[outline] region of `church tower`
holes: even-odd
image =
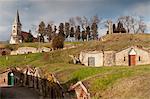
[[[20,21],[19,14],[18,10],[17,9],[17,14],[15,18],[14,22],[12,26],[12,31],[10,40],[10,44],[18,44],[22,42],[21,33],[21,27],[22,25]]]

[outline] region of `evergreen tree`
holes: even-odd
[[[64,29],[64,24],[62,23],[60,23],[59,28],[59,34],[57,34],[65,38]]]
[[[70,34],[70,25],[67,21],[65,24],[65,37],[67,38]]]
[[[52,39],[52,32],[53,32],[52,28],[50,24],[48,24],[46,28],[46,34],[48,37],[49,43]]]
[[[87,35],[85,31],[82,31],[82,39],[83,41],[87,40]]]
[[[40,24],[39,25],[38,32],[40,35],[40,39],[39,37],[40,41],[44,42],[44,36],[46,35],[46,31],[45,24],[42,20]]]
[[[74,31],[74,27],[71,27],[70,33],[70,37],[74,37],[74,33],[75,35]]]
[[[89,41],[90,38],[91,39],[90,27],[88,25],[86,28],[86,33]]]
[[[96,23],[92,23],[92,26],[91,27],[93,39],[96,40],[98,37],[98,27]]]
[[[75,35],[75,39],[78,40],[80,40],[81,39],[80,34],[80,26],[78,25],[76,29]]]
[[[32,42],[33,41],[33,37],[31,33],[30,32],[27,38],[27,41],[25,42]]]

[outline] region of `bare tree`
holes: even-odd
[[[112,22],[109,18],[108,20],[104,20],[102,23],[103,27],[108,29],[107,34],[109,34],[109,30],[110,22]]]
[[[119,20],[122,24],[123,22],[123,24],[127,31],[127,33],[129,33],[132,27],[132,25],[134,21],[132,17],[133,16],[121,16],[120,18],[119,16],[118,22]]]
[[[31,31],[35,34],[37,35],[38,31],[37,30],[37,26],[33,24],[31,26]]]
[[[137,33],[141,33],[139,32],[144,33],[147,27],[147,26],[144,21],[142,16],[141,18],[140,16],[140,19],[138,23],[138,28]]]
[[[86,30],[86,26],[87,28],[90,24],[90,22],[87,17],[83,16],[83,24],[84,30]]]
[[[78,25],[82,25],[82,18],[78,16],[76,18]]]
[[[90,21],[88,20],[89,19],[84,16],[82,17],[77,16],[76,19],[76,20],[79,26],[80,25],[85,32],[86,28],[86,27],[90,26]]]
[[[102,19],[100,18],[96,15],[92,17],[91,22],[91,26],[92,24],[93,23],[99,24],[100,23]]]
[[[106,20],[104,22],[103,21],[104,27],[108,28],[109,26],[109,21],[111,20]]]
[[[70,25],[71,27],[75,27],[76,26],[75,19],[76,18],[71,17],[69,20]]]
[[[144,33],[145,29],[146,29],[146,25],[143,20],[142,17],[136,16],[122,16],[118,18],[118,22],[119,20],[124,26],[127,31],[127,33],[131,33],[131,32],[135,33],[139,33],[140,31]]]
[[[54,21],[49,21],[48,24],[52,26],[54,25]]]

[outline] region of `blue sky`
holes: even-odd
[[[68,21],[69,17],[81,16],[85,16],[89,18],[92,16],[97,15],[103,19],[110,19],[114,20],[118,18],[119,16],[128,15],[136,15],[143,16],[146,23],[148,27],[147,32],[150,31],[150,10],[149,12],[150,6],[150,0],[0,0],[0,13],[1,11],[0,18],[0,41],[3,40],[9,40],[11,32],[11,27],[13,22],[16,15],[16,10],[18,9],[20,14],[20,18],[22,25],[22,30],[27,31],[32,28],[32,25],[38,25],[42,20],[46,22],[44,23],[49,23],[50,21],[54,21],[54,24],[59,24],[57,23]],[[98,34],[102,35],[105,33],[105,29],[100,29]]]

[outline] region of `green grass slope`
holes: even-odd
[[[40,53],[24,55],[10,56],[4,56],[0,57],[0,69],[2,69],[15,66],[21,66],[21,67],[26,65],[37,66],[55,74],[57,78],[66,89],[70,86],[71,83],[75,83],[80,80],[85,84],[91,94],[92,98],[97,99],[101,98],[104,99],[109,99],[107,98],[114,99],[125,99],[125,97],[131,98],[138,94],[136,98],[141,98],[140,95],[145,92],[150,90],[150,89],[145,89],[148,88],[149,81],[147,80],[143,83],[145,84],[143,85],[139,82],[145,79],[150,79],[145,75],[150,75],[150,65],[141,66],[129,67],[121,66],[103,67],[95,68],[91,67],[87,67],[80,64],[76,65],[69,63],[72,59],[68,56],[70,55],[74,55],[78,56],[80,52],[80,51],[85,50],[120,50],[124,48],[124,47],[133,46],[135,45],[142,46],[148,49],[150,48],[150,34],[134,34],[136,35],[130,34],[113,34],[111,35],[104,36],[102,41],[98,41],[80,42],[72,43],[66,42],[65,45],[77,45],[77,47],[75,48],[63,50],[58,50],[47,53]],[[143,98],[150,97],[150,95],[149,94],[145,94]],[[128,86],[127,86],[125,82],[130,83],[132,85]],[[135,83],[137,81],[137,85],[135,86],[131,82]],[[144,89],[140,89],[140,88],[136,86],[140,86]],[[135,90],[139,90],[140,91],[135,91]],[[141,91],[144,90],[143,92]]]

